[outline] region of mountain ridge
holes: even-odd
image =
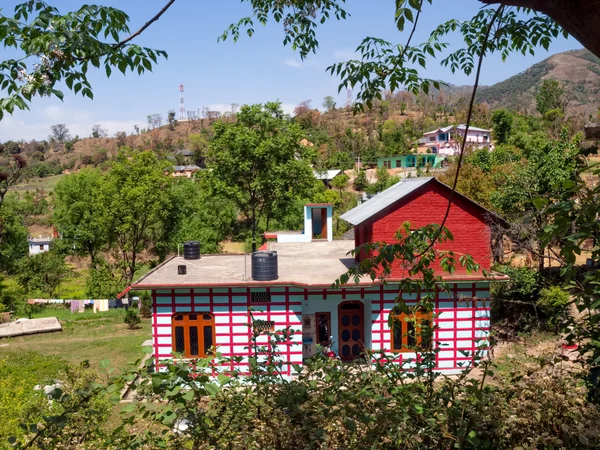
[[[479,90],[477,98],[478,102],[488,103],[492,108],[506,108],[525,113],[531,114],[536,112],[535,93],[542,81],[548,79],[555,79],[561,84],[569,101],[567,109],[569,114],[579,114],[588,115],[597,113],[600,102],[600,59],[584,49],[555,54],[538,63],[533,65],[524,71],[507,79],[490,86],[482,86]]]

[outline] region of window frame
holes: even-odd
[[[394,320],[390,332],[390,349],[392,353],[415,353],[414,349],[409,347],[408,343],[409,337],[409,331],[408,329],[409,323],[416,325],[416,330],[421,328],[420,324],[424,321],[428,321],[432,332],[434,325],[432,312],[422,311],[417,311],[410,314],[404,313],[392,315]],[[415,334],[415,343],[414,347],[421,348],[423,350],[427,350],[423,346],[423,337],[421,333]],[[401,348],[395,348],[395,332],[398,326],[399,326],[401,333]],[[429,350],[433,343],[433,335],[432,335],[428,344]],[[400,325],[396,325],[397,321]],[[408,318],[410,320],[404,320]]]
[[[171,320],[172,352],[182,354],[185,359],[197,359],[215,356],[209,349],[215,346],[216,341],[215,326],[215,315],[206,311],[197,311],[195,312],[177,312],[173,314]],[[176,334],[179,327],[183,328],[183,335],[184,347],[183,352],[177,351],[177,341]],[[204,328],[208,326],[211,328],[212,345],[206,349],[204,338]],[[192,355],[192,345],[190,333],[193,327],[196,327],[197,355]],[[197,316],[197,319],[190,319],[190,316]],[[177,316],[181,316],[183,320],[177,320]],[[210,319],[205,318],[205,316],[210,316]]]

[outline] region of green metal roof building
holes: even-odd
[[[385,167],[389,169],[398,168],[414,168],[418,167],[423,168],[427,167],[432,168],[441,168],[445,157],[438,154],[417,154],[415,155],[409,155],[387,156],[377,158],[377,164],[378,168]]]

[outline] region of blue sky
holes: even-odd
[[[345,102],[346,93],[337,94],[338,80],[324,71],[329,64],[352,57],[353,51],[365,36],[375,36],[397,43],[405,42],[407,35],[394,28],[394,0],[348,0],[345,8],[352,15],[345,21],[332,21],[320,27],[317,35],[320,45],[318,52],[304,61],[289,47],[282,46],[283,32],[281,25],[271,23],[266,27],[258,26],[252,39],[245,36],[236,43],[229,41],[217,43],[217,38],[229,24],[250,13],[249,4],[234,0],[178,0],[162,18],[137,39],[138,44],[167,51],[170,59],[160,61],[154,72],[140,76],[128,73],[125,77],[116,71],[110,79],[106,79],[103,69],[90,72],[95,97],[93,101],[66,92],[64,103],[56,99],[35,99],[30,111],[18,112],[0,121],[0,141],[11,139],[43,139],[48,136],[50,124],[66,123],[73,135],[89,136],[93,124],[102,124],[111,134],[123,130],[131,134],[134,125],[145,126],[147,114],[158,113],[165,115],[169,109],[178,109],[180,84],[185,84],[186,109],[200,109],[206,106],[213,110],[227,111],[232,103],[244,104],[280,100],[288,113],[302,100],[313,99],[313,107],[320,107],[324,96],[333,95],[341,105]],[[582,47],[575,39],[560,39],[552,45],[549,52],[538,50],[535,57],[512,55],[505,64],[497,57],[490,57],[485,62],[482,77],[483,84],[492,84],[522,71],[552,54]],[[481,6],[476,0],[436,0],[433,6],[427,6],[413,42],[422,42],[436,25],[450,18],[467,19]],[[114,6],[126,11],[131,16],[131,29],[136,30],[165,4],[166,0],[96,0],[102,4]],[[430,59],[426,76],[457,84],[472,84],[473,79],[462,74],[454,74]],[[84,2],[72,0],[53,0],[64,12],[80,7]],[[3,0],[3,14],[8,15],[18,0]],[[455,49],[459,42],[457,37],[449,39]],[[14,55],[3,51],[1,59]]]

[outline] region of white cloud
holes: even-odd
[[[304,64],[301,62],[291,59],[287,59],[283,61],[284,66],[285,65],[296,69],[300,69],[304,67]]]
[[[343,49],[335,51],[335,58],[339,60],[345,60],[356,59],[357,55],[354,51],[345,49]]]
[[[96,116],[91,112],[58,105],[50,105],[39,109],[28,111],[18,111],[12,115],[5,115],[0,122],[0,141],[11,140],[42,140],[47,139],[50,133],[50,127],[55,124],[65,123],[72,136],[89,137],[92,131],[92,126],[98,124],[108,130],[109,137],[120,131],[125,131],[129,134],[134,132],[134,125],[145,126],[145,120],[124,120],[104,119]]]

